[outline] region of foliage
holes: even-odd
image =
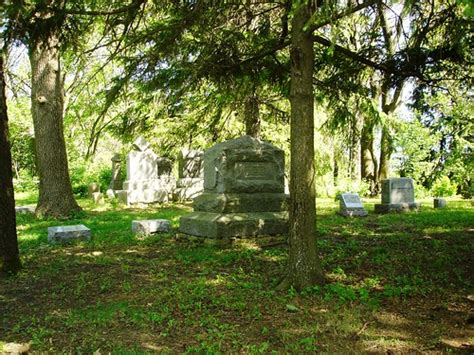
[[[457,191],[457,185],[454,183],[452,183],[448,176],[442,176],[435,181],[431,189],[433,196],[438,197],[449,197],[455,195]]]

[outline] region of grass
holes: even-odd
[[[424,207],[420,213],[373,215],[374,200],[365,201],[370,214],[367,218],[349,219],[336,215],[337,204],[329,200],[318,200],[317,243],[328,284],[299,292],[291,289],[287,292],[276,292],[275,287],[284,272],[288,249],[282,244],[277,245],[270,239],[236,241],[230,247],[222,248],[176,240],[173,233],[138,239],[131,232],[131,220],[146,218],[168,218],[177,229],[179,217],[190,210],[187,206],[168,205],[139,210],[109,204],[97,207],[87,200],[80,201],[85,213],[70,221],[39,220],[27,215],[18,215],[19,240],[24,269],[18,276],[0,282],[0,343],[31,343],[31,349],[38,352],[193,353],[312,353],[450,351],[469,353],[473,351],[472,305],[474,265],[473,260],[474,210],[467,201],[451,199],[447,209],[433,210],[430,200],[423,201]],[[93,232],[92,242],[67,246],[51,246],[47,244],[47,227],[61,224],[86,224]],[[17,200],[18,205],[34,202],[34,196],[24,195]]]

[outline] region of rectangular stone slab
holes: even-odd
[[[413,203],[408,203],[386,204],[376,204],[375,207],[375,212],[378,213],[405,212],[412,211],[418,211],[421,207],[421,203],[417,203],[415,202]]]
[[[191,235],[209,238],[221,239],[221,238],[284,234],[288,232],[288,212],[267,212],[245,213],[234,213],[224,214],[204,212],[194,212],[180,218],[180,232]]]
[[[19,207],[15,207],[15,210],[16,214],[34,214],[35,212],[35,207],[33,206],[17,206]]]
[[[288,210],[288,202],[289,196],[282,193],[228,193],[224,194],[204,192],[193,200],[193,207],[195,211],[221,213],[270,212],[280,212]]]
[[[48,242],[53,243],[59,242],[60,243],[64,243],[74,241],[89,241],[91,237],[91,230],[83,225],[73,225],[69,226],[64,226],[48,227]]]
[[[146,235],[160,232],[165,233],[171,231],[171,221],[164,219],[155,219],[151,220],[132,220],[132,232],[135,234],[146,234]]]

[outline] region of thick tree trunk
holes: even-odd
[[[324,277],[316,249],[316,234],[315,225],[316,221],[315,196],[314,141],[314,101],[312,81],[314,57],[312,35],[303,31],[304,24],[308,21],[311,15],[311,6],[299,3],[292,21],[291,64],[291,85],[290,92],[291,114],[291,151],[289,231],[289,257],[287,270],[288,274],[279,287],[283,288],[292,286],[298,290],[324,282]]]
[[[382,131],[381,141],[380,158],[380,162],[378,174],[378,180],[379,184],[382,180],[389,178],[390,174],[390,162],[391,156],[393,152],[393,139],[388,128],[383,126]]]
[[[260,138],[260,125],[259,106],[258,97],[254,94],[250,94],[246,99],[244,105],[244,110],[246,134],[254,138]]]
[[[8,138],[8,121],[6,101],[3,61],[3,55],[0,51],[0,256],[2,259],[1,272],[15,272],[19,270],[21,266],[17,238],[14,194],[12,177],[12,160],[10,146]]]
[[[30,44],[30,59],[32,71],[32,86],[31,99],[35,136],[37,169],[40,181],[39,188],[39,199],[36,213],[41,216],[66,217],[81,209],[74,199],[69,176],[68,164],[63,129],[63,83],[60,70],[59,45],[57,35],[53,32],[44,38],[33,40]]]
[[[369,183],[371,195],[376,195],[376,187],[377,183],[376,179],[377,175],[377,165],[373,154],[374,136],[374,126],[368,122],[364,122],[364,125],[361,134],[360,147],[361,145],[360,163],[361,179]]]

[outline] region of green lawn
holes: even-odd
[[[39,220],[27,215],[18,215],[19,240],[24,269],[17,277],[2,280],[0,287],[0,350],[3,343],[31,343],[31,351],[140,353],[144,352],[245,353],[302,353],[321,352],[332,353],[440,351],[473,352],[473,347],[474,209],[468,200],[452,199],[447,209],[433,210],[431,200],[423,201],[422,211],[418,213],[375,215],[373,209],[374,199],[365,201],[370,214],[367,218],[349,219],[336,215],[337,204],[328,200],[317,200],[317,243],[328,280],[327,285],[298,292],[275,292],[275,286],[284,272],[287,248],[282,239],[240,240],[225,249],[176,239],[173,233],[144,238],[133,237],[130,226],[133,219],[166,218],[177,228],[180,216],[191,210],[187,206],[169,205],[142,210],[107,204],[96,208],[89,200],[79,200],[85,212],[76,219],[68,221]],[[66,246],[47,245],[47,226],[82,223],[92,229],[92,242]],[[17,205],[34,203],[35,196],[17,195]]]

